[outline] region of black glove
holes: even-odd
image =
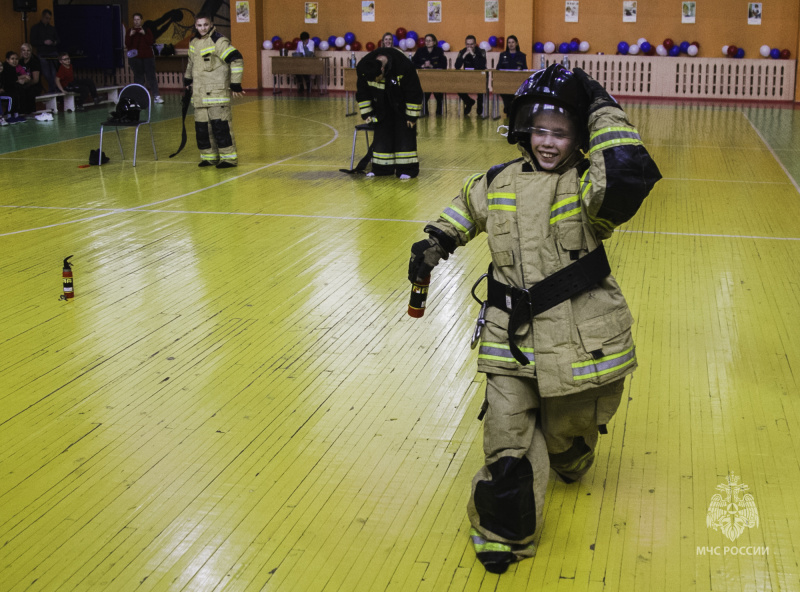
[[[413,244],[411,250],[411,257],[409,263],[408,277],[409,281],[413,283],[418,280],[428,277],[435,266],[443,259],[448,260],[449,254],[434,237],[432,237]]]
[[[590,105],[587,116],[601,108],[610,106],[622,109],[616,101],[599,82],[590,77],[587,73],[580,68],[573,68],[574,75],[582,84],[589,97]]]

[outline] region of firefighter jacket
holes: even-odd
[[[359,75],[357,83],[356,99],[362,119],[370,117],[379,122],[390,118],[401,117],[408,121],[414,121],[421,116],[423,95],[416,68],[403,52],[395,48],[379,48],[368,54],[363,60],[375,55],[385,55],[389,60],[384,70],[384,77],[381,82],[369,81]]]
[[[195,108],[229,105],[231,98],[231,91],[240,92],[243,73],[243,61],[241,53],[231,45],[229,40],[212,27],[208,34],[202,37],[196,36],[190,43],[187,68],[185,74],[185,85],[192,84],[192,103]]]
[[[615,227],[631,218],[661,175],[635,130],[619,107],[604,107],[589,117],[590,149],[578,165],[561,172],[541,171],[533,157],[520,147],[524,158],[491,168],[486,174],[477,174],[467,179],[459,195],[426,230],[453,239],[452,248],[466,244],[480,233],[487,232],[494,278],[507,286],[529,288],[597,248],[603,239],[610,237]],[[493,306],[488,306],[478,356],[478,370],[486,373],[536,378],[542,397],[553,397],[576,393],[620,379],[635,370],[637,363],[631,332],[632,316],[615,278],[609,275],[586,290],[525,321],[516,331],[514,341],[530,364],[522,365],[511,354],[508,333],[509,313]]]

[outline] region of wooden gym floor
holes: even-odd
[[[84,169],[106,109],[57,116],[53,123],[30,122],[0,129],[0,267],[3,276],[0,347],[0,587],[4,592],[88,590],[473,591],[668,591],[800,590],[800,320],[800,112],[791,108],[625,103],[664,176],[635,218],[607,242],[612,266],[633,310],[640,365],[590,473],[578,484],[550,483],[538,555],[499,577],[485,572],[470,547],[465,507],[471,478],[482,462],[480,410],[484,381],[468,343],[477,310],[468,290],[489,262],[485,239],[478,239],[435,271],[428,313],[419,321],[406,316],[408,250],[470,175],[518,155],[494,130],[498,122],[459,118],[454,100],[448,116],[420,122],[421,176],[411,181],[354,177],[337,171],[349,164],[354,118],[345,116],[344,99],[246,98],[233,109],[241,166],[232,170],[200,169],[190,118],[188,147],[175,159],[167,158],[180,141],[179,96],[158,109],[154,128],[159,159],[155,162],[144,127],[136,167],[120,159],[113,131],[104,142],[109,165]],[[750,489],[760,521],[733,542],[706,524],[709,504],[731,471]],[[62,259],[73,254],[76,299],[60,302]],[[123,137],[130,160],[133,133]]]

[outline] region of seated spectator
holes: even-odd
[[[95,105],[99,104],[100,100],[94,83],[91,79],[83,78],[76,78],[74,69],[72,68],[70,56],[67,52],[62,52],[59,57],[60,66],[56,75],[56,84],[61,92],[71,92],[79,94],[76,103],[76,111],[85,111],[84,103],[89,96],[93,98]]]
[[[35,110],[35,93],[31,95],[31,92],[24,86],[32,80],[23,67],[19,65],[19,57],[16,52],[10,51],[6,53],[6,60],[2,72],[2,82],[0,85],[3,89],[3,94],[12,98],[12,105],[10,111],[13,115],[8,122],[21,121],[25,120],[24,114],[29,113]]]
[[[506,39],[506,50],[500,54],[496,67],[497,70],[527,70],[527,65],[526,55],[518,49],[518,40],[515,35],[509,35]],[[501,95],[504,107],[504,114],[508,115],[508,110],[515,95],[506,95]]]
[[[12,105],[12,99],[5,91],[3,84],[3,80],[2,73],[4,69],[3,63],[0,61],[0,126],[9,125],[5,118],[7,114],[10,116],[10,112]]]
[[[36,54],[39,58],[41,62],[42,74],[47,82],[49,92],[53,93],[57,92],[57,88],[55,76],[58,65],[57,58],[59,57],[58,50],[59,37],[55,28],[51,23],[53,17],[51,10],[43,9],[40,22],[31,27],[30,34],[31,43],[36,50]]]
[[[43,92],[43,87],[41,83],[41,61],[33,52],[32,46],[28,42],[21,45],[19,64],[25,71],[30,80],[24,85],[29,94],[31,95],[34,102],[33,110],[35,110],[35,97]]]
[[[412,58],[413,63],[417,69],[447,69],[447,59],[442,49],[438,44],[435,34],[425,34],[425,46],[418,49]],[[443,107],[444,93],[433,93],[436,101],[436,115],[443,115]],[[428,92],[424,94],[424,102],[427,113],[427,106],[431,93]]]
[[[457,70],[463,68],[466,70],[486,70],[486,52],[477,46],[477,42],[474,35],[468,35],[465,40],[465,47],[459,52],[454,66]],[[468,93],[458,93],[464,104],[464,116],[468,115],[476,101],[470,97]],[[483,94],[477,94],[477,107],[478,115],[483,114]]]
[[[304,31],[300,35],[300,40],[297,44],[295,54],[300,57],[314,57],[315,44],[310,38],[309,33]],[[310,94],[311,86],[311,79],[309,75],[299,75],[296,77],[298,86],[298,94],[303,93],[307,90]]]
[[[383,36],[381,40],[380,47],[389,48],[394,47],[394,37],[392,33],[386,32]]]

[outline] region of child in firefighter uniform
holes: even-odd
[[[374,136],[372,146],[372,171],[367,176],[386,176],[394,174],[401,179],[410,179],[418,176],[419,170],[416,135],[416,123],[421,114],[423,94],[415,67],[402,51],[392,47],[376,49],[362,58],[357,65],[357,87],[356,98],[362,119],[374,125]]]
[[[190,43],[187,68],[185,74],[184,84],[187,89],[191,88],[195,119],[196,141],[201,154],[200,168],[214,165],[218,168],[228,168],[237,166],[238,158],[232,127],[231,97],[238,98],[244,95],[241,85],[243,73],[243,58],[239,51],[233,47],[228,39],[216,31],[211,15],[201,12],[195,19],[196,34]]]
[[[510,563],[535,554],[534,539],[541,528],[545,493],[551,467],[566,483],[577,480],[591,468],[598,437],[618,408],[625,378],[637,365],[631,332],[632,316],[609,266],[601,240],[609,238],[614,228],[632,217],[661,175],[624,112],[603,87],[580,69],[570,71],[557,64],[534,73],[518,90],[510,108],[508,142],[518,145],[523,157],[491,168],[487,173],[473,175],[437,220],[424,227],[430,237],[413,245],[408,278],[413,281],[426,277],[435,265],[482,232],[487,232],[492,261],[487,277],[488,292],[481,332],[477,369],[487,374],[484,434],[485,466],[474,476],[468,508],[472,539],[478,558],[489,572],[504,573]]]

